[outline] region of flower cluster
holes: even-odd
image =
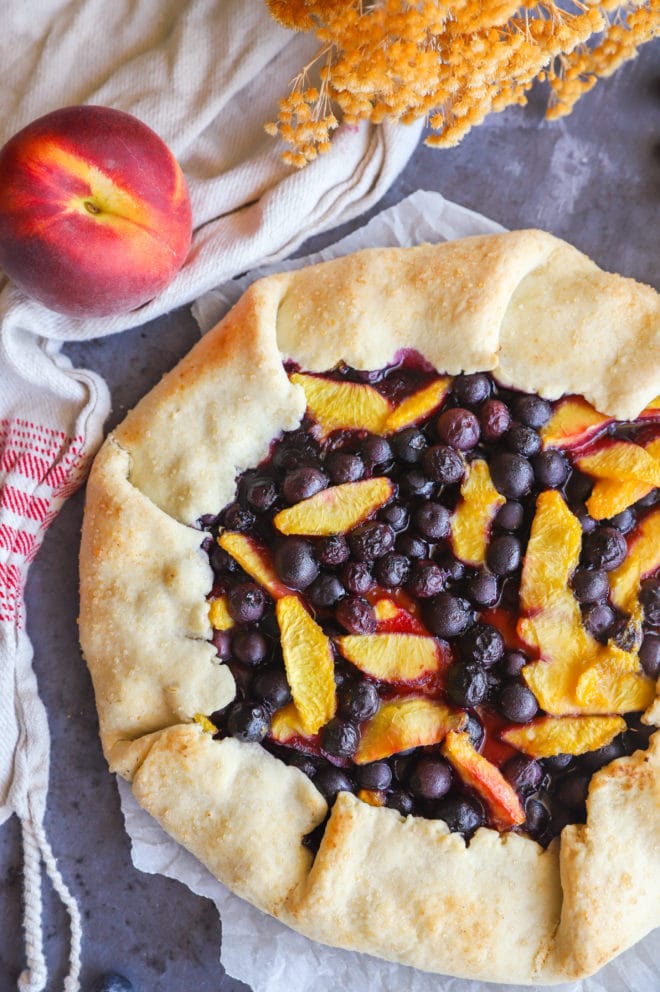
[[[551,91],[549,118],[568,114],[579,97],[590,89],[599,77],[610,75],[622,62],[634,57],[640,44],[660,34],[660,0],[571,0],[560,5],[552,0],[304,0],[265,0],[273,16],[286,27],[316,33],[320,46],[316,56],[293,81],[291,91],[281,102],[278,119],[266,126],[270,134],[279,134],[290,147],[283,157],[299,168],[329,148],[331,134],[341,119],[350,125],[365,119],[376,123],[386,120],[408,123],[425,116],[434,132],[427,139],[427,145],[452,148],[491,112],[524,102],[535,79],[548,79]],[[316,69],[320,84],[311,85],[310,74]]]

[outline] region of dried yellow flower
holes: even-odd
[[[528,91],[536,79],[548,80],[551,91],[549,119],[569,113],[576,101],[602,77],[610,75],[624,61],[634,58],[640,45],[660,34],[660,0],[570,0],[560,6],[552,0],[373,0],[265,0],[272,16],[288,28],[315,32],[321,46],[316,58],[293,80],[290,94],[281,101],[277,121],[265,125],[269,134],[276,133],[292,147],[282,157],[298,168],[330,148],[330,135],[341,118],[345,123],[395,121],[409,123],[423,116],[435,132],[425,142],[432,147],[452,147],[489,114],[526,101]],[[309,84],[309,74],[315,66],[321,83],[317,87]]]

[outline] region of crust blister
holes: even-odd
[[[529,838],[480,830],[468,848],[436,822],[400,818],[394,811],[369,807],[346,795],[336,801],[316,864],[298,842],[307,825],[321,822],[325,801],[300,771],[283,765],[257,746],[214,742],[195,727],[178,726],[128,744],[126,740],[193,717],[192,706],[207,714],[229,702],[234,692],[227,669],[210,663],[209,633],[196,610],[204,608],[211,577],[199,558],[199,533],[183,527],[232,499],[236,474],[264,457],[274,436],[299,424],[306,404],[301,389],[290,385],[281,365],[283,356],[310,370],[330,368],[342,359],[361,368],[382,368],[403,348],[415,348],[442,372],[490,370],[510,385],[553,398],[565,392],[581,393],[603,413],[634,418],[660,391],[660,301],[653,289],[604,273],[573,248],[541,232],[525,231],[409,250],[376,250],[260,281],[129,416],[115,434],[127,454],[119,468],[105,447],[90,482],[82,555],[81,637],[94,679],[106,755],[129,777],[137,767],[134,789],[141,804],[235,891],[312,937],[436,971],[493,980],[550,983],[586,975],[660,923],[656,884],[621,884],[630,859],[636,866],[660,849],[657,760],[646,775],[623,772],[641,758],[622,759],[594,776],[587,826],[566,828],[560,848],[561,879],[554,845],[545,853]],[[281,772],[286,771],[285,799],[295,808],[296,826],[276,855],[259,855],[272,811],[278,824],[286,812],[276,794]],[[178,603],[159,589],[155,610],[165,628],[124,601],[147,602],[153,584],[177,555],[182,569]],[[483,911],[503,878],[509,906]],[[608,902],[616,885],[622,925],[608,923]],[[164,536],[156,566],[146,564]],[[240,836],[229,821],[229,811],[241,821]],[[190,684],[184,666],[201,676]],[[220,791],[208,793],[205,775]],[[167,640],[176,657],[162,653]],[[607,867],[609,884],[597,876]],[[193,686],[184,701],[183,683]]]

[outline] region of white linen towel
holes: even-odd
[[[181,272],[160,296],[133,314],[84,322],[49,312],[7,284],[0,291],[0,825],[14,812],[22,819],[25,860],[24,890],[27,967],[18,979],[20,992],[40,992],[48,982],[41,933],[41,864],[47,871],[71,915],[70,967],[64,992],[79,989],[81,926],[78,910],[59,873],[42,826],[47,797],[50,744],[46,714],[39,697],[23,605],[25,578],[47,527],[68,495],[82,483],[88,463],[100,442],[110,400],[103,380],[91,372],[74,369],[60,351],[62,342],[88,340],[137,325],[191,301],[210,288],[259,264],[285,257],[309,236],[364,212],[380,198],[407,161],[419,137],[421,126],[339,127],[331,151],[300,172],[291,171],[279,158],[281,149],[262,129],[275,116],[277,100],[314,51],[314,38],[285,32],[269,16],[261,0],[43,0],[38,4],[5,0],[0,38],[0,83],[3,94],[0,145],[29,121],[60,106],[82,103],[108,105],[134,114],[162,136],[182,165],[190,186],[194,227],[193,248]]]

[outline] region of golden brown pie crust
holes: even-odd
[[[130,780],[138,802],[232,890],[311,938],[437,972],[490,981],[551,984],[589,975],[660,923],[660,733],[652,736],[650,750],[617,760],[591,778],[587,824],[568,826],[546,851],[528,837],[481,828],[469,844],[439,821],[410,817],[339,794],[315,859],[300,841],[327,815],[326,802],[304,773],[281,763],[258,745],[214,740],[192,720],[225,706],[234,696],[234,681],[213,650],[206,598],[213,578],[194,521],[231,501],[237,474],[265,457],[272,438],[298,425],[306,408],[302,389],[288,381],[281,362],[290,358],[309,371],[331,368],[341,359],[358,368],[382,368],[403,348],[417,349],[436,369],[450,373],[495,370],[498,380],[552,400],[565,393],[582,393],[601,413],[632,419],[660,393],[660,298],[653,289],[602,271],[576,249],[540,231],[521,231],[410,249],[376,249],[255,282],[232,310],[136,407],[106,441],[90,475],[81,551],[81,642],[94,682],[103,745],[110,767]],[[644,719],[659,726],[660,703],[657,699]]]

